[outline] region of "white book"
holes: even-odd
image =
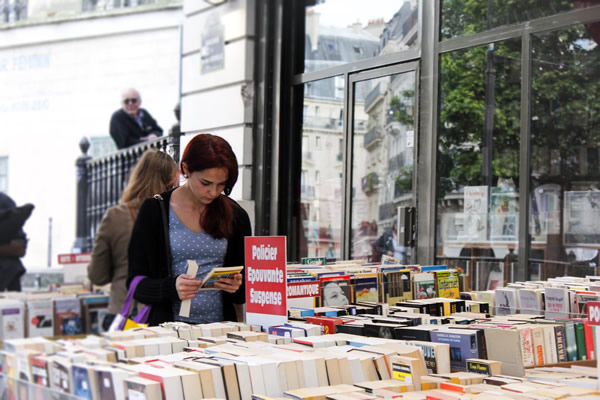
[[[554,328],[554,325],[542,325],[544,329],[543,328],[544,342],[544,350],[545,360],[548,360],[546,364],[553,364],[558,363],[558,357],[556,347],[556,340]]]
[[[252,390],[251,377],[248,364],[239,360],[235,360],[235,364],[240,394],[242,400],[251,400]]]
[[[537,289],[523,288],[518,290],[519,301],[520,307],[520,313],[523,314],[544,315],[544,311],[542,297],[542,289]]]
[[[350,366],[351,374],[352,378],[352,382],[355,383],[367,381],[361,362],[361,357],[354,355],[349,354],[347,356]]]
[[[25,321],[24,316],[24,305],[22,301],[9,299],[0,299],[0,340],[3,340],[17,338],[24,338],[24,325]]]
[[[545,297],[545,317],[549,319],[558,318],[569,318],[570,302],[568,289],[564,288],[547,287],[544,289]]]
[[[495,290],[496,308],[496,315],[511,315],[516,314],[519,307],[518,301],[517,290],[513,288],[499,288]]]
[[[265,384],[265,377],[263,373],[264,365],[267,362],[259,357],[237,357],[238,361],[247,363],[248,369],[249,370],[252,394],[268,395]],[[273,380],[275,379],[269,379],[269,385]],[[276,372],[276,366],[275,369]]]

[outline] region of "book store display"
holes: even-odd
[[[363,262],[348,261],[325,265],[291,264],[287,266],[288,322],[266,327],[244,323],[228,322],[193,325],[181,322],[169,322],[157,327],[142,327],[118,332],[102,332],[99,326],[109,300],[106,295],[75,290],[52,293],[4,293],[0,303],[0,340],[0,387],[14,396],[22,385],[28,385],[30,394],[38,390],[90,399],[185,399],[208,398],[235,399],[390,399],[399,398],[422,399],[598,399],[598,370],[596,366],[596,328],[587,321],[587,304],[600,300],[600,277],[564,277],[542,281],[518,282],[487,291],[469,291],[463,272],[444,266],[369,265]]]

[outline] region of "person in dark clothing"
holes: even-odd
[[[0,277],[0,291],[21,291],[21,276],[25,273],[25,269],[20,259],[26,254],[27,242],[27,238],[22,228],[24,223],[30,215],[34,207],[30,203],[20,207],[17,207],[15,202],[6,194],[0,192],[0,231],[2,231],[0,243]]]
[[[149,325],[157,325],[164,322],[177,321],[192,323],[206,323],[222,321],[243,321],[243,305],[246,301],[243,274],[235,274],[233,278],[222,278],[216,284],[216,289],[198,290],[202,279],[213,267],[244,266],[244,237],[252,235],[249,217],[240,205],[228,197],[238,177],[238,162],[229,144],[222,138],[208,134],[199,134],[188,143],[181,159],[180,168],[186,181],[182,186],[144,201],[137,216],[129,246],[129,270],[127,282],[128,288],[135,276],[146,276],[139,283],[134,294],[136,301],[153,306],[147,321]],[[191,300],[189,317],[179,315],[181,303],[186,300]],[[194,260],[199,267],[196,275],[187,275],[187,260]]]
[[[393,227],[384,231],[377,241],[377,244],[376,244],[378,252],[382,255],[387,255],[395,258],[400,261],[401,265],[407,262],[407,251],[406,247],[400,245],[397,233],[397,224],[398,223],[394,222]]]
[[[163,131],[149,112],[141,107],[142,100],[140,94],[136,89],[131,88],[123,91],[121,103],[122,108],[113,113],[110,123],[110,133],[118,149],[126,148],[148,140],[162,136]]]

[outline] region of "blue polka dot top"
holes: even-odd
[[[169,219],[169,233],[173,260],[172,267],[174,276],[187,273],[187,259],[195,260],[199,267],[196,279],[201,280],[212,268],[223,266],[227,245],[227,239],[216,239],[206,232],[196,233],[189,230],[176,215],[172,208],[170,208]],[[222,290],[199,290],[196,296],[191,300],[190,317],[179,317],[181,303],[179,299],[173,303],[173,320],[186,322],[195,324],[204,323],[218,322],[223,320]]]

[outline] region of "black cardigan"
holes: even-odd
[[[164,207],[166,214],[168,227],[169,203],[173,189],[161,194],[163,201],[152,198],[145,200],[139,211],[134,226],[129,247],[129,270],[127,282],[127,287],[135,276],[142,275],[147,277],[138,284],[134,297],[137,301],[153,306],[148,320],[150,326],[173,320],[172,302],[179,300],[175,284],[176,276],[172,276],[171,266],[172,262],[165,240],[165,236],[160,206]],[[228,241],[224,262],[224,266],[231,266],[244,265],[244,237],[252,235],[250,220],[244,209],[236,202],[228,198],[231,203],[234,215],[232,236]],[[245,304],[245,281],[241,287],[234,293],[223,292],[223,316],[226,321],[237,321],[234,304]]]
[[[126,148],[137,144],[141,142],[141,138],[153,134],[159,137],[163,135],[163,130],[157,123],[147,110],[140,108],[142,115],[141,119],[142,127],[137,123],[136,119],[128,114],[122,109],[115,111],[112,116],[110,122],[110,133],[118,149]]]

